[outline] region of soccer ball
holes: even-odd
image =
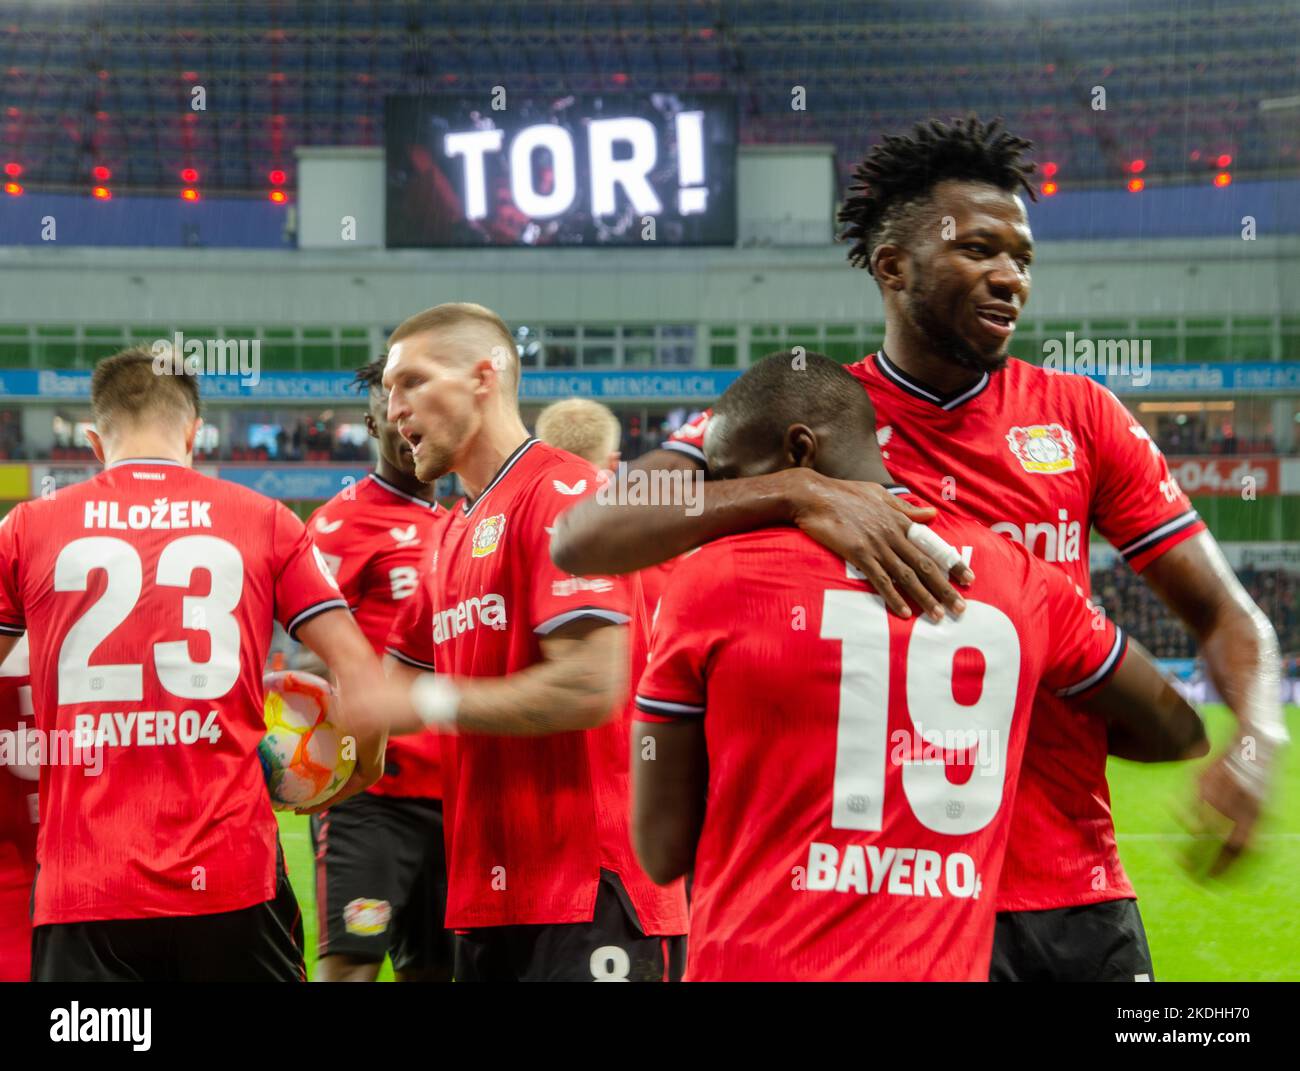
[[[328,682],[312,674],[294,671],[280,671],[266,674],[263,681],[265,692],[264,711],[266,734],[259,745],[259,755],[273,807],[280,810],[314,806],[326,800],[347,782],[355,766],[354,758],[341,756],[341,737],[328,720],[334,694]]]

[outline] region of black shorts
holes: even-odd
[[[451,934],[444,927],[447,888],[441,801],[361,793],[311,818],[311,833],[315,852],[319,957],[337,953],[364,962],[380,962],[389,953],[395,971],[442,970],[449,973],[452,960]]]
[[[52,924],[35,927],[32,939],[32,980],[66,982],[213,982],[302,981],[306,979],[302,917],[282,862],[278,857],[275,899],[247,908],[207,915]]]
[[[1109,982],[1154,981],[1150,950],[1136,900],[1123,899],[1052,910],[998,913],[989,981],[1052,982]]]
[[[624,981],[680,981],[685,966],[686,937],[645,936],[620,880],[611,872],[601,871],[593,921],[586,923],[486,927],[455,933],[455,977],[457,981],[534,981],[557,982]]]

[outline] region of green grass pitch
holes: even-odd
[[[1193,770],[1181,765],[1144,766],[1112,759],[1109,776],[1122,860],[1136,888],[1151,946],[1157,980],[1300,980],[1300,932],[1290,921],[1300,883],[1300,804],[1293,789],[1300,783],[1300,755],[1294,747],[1287,756],[1282,790],[1253,857],[1239,861],[1237,871],[1217,882],[1199,883],[1187,875],[1179,861],[1189,842],[1174,814],[1189,799]],[[316,923],[312,858],[306,818],[281,813],[280,829],[290,875],[304,912],[309,978],[314,971]],[[1206,721],[1217,748],[1232,732],[1232,718],[1223,706],[1206,707]],[[1293,737],[1300,737],[1300,708],[1288,707],[1288,723]],[[390,965],[385,963],[379,980],[392,978]]]

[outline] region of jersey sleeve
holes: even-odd
[[[276,619],[293,639],[298,628],[316,616],[331,609],[348,607],[330,570],[302,522],[285,506],[275,502],[272,524],[272,557],[275,564],[274,597]]]
[[[695,460],[702,466],[706,464],[703,449],[704,436],[713,410],[707,409],[682,425],[661,445],[662,449],[679,452]]]
[[[1093,523],[1115,547],[1137,573],[1179,543],[1206,528],[1173,476],[1163,455],[1146,430],[1109,390],[1086,379],[1080,380],[1092,394],[1092,417],[1089,430],[1093,469],[1098,473],[1092,505]]]
[[[728,615],[718,607],[725,602],[727,592],[735,590],[728,557],[722,547],[706,547],[680,559],[665,584],[651,630],[650,649],[647,665],[636,688],[635,703],[640,720],[657,721],[701,718],[706,712],[708,665],[728,636]]]
[[[1062,697],[1079,696],[1103,684],[1121,664],[1127,651],[1127,636],[1074,583],[1064,571],[1031,558],[1030,565],[1044,586],[1044,606],[1047,628],[1047,658],[1042,679],[1043,686]]]
[[[415,591],[401,603],[389,633],[385,649],[387,654],[406,664],[418,669],[432,672],[435,668],[433,644],[433,609],[431,585],[427,582],[422,581],[417,584]]]
[[[25,614],[23,609],[18,575],[21,553],[18,544],[22,505],[13,508],[0,523],[0,635],[20,636],[25,633]]]
[[[341,594],[350,607],[358,606],[361,593],[361,570],[350,567],[346,555],[334,552],[341,549],[333,544],[338,539],[337,530],[326,518],[324,511],[328,507],[328,503],[313,511],[306,523],[307,531],[339,588]],[[318,522],[324,523],[334,531],[323,530]]]
[[[504,533],[515,553],[524,555],[518,562],[529,574],[529,626],[536,635],[545,636],[573,621],[585,618],[603,619],[615,624],[628,624],[631,614],[632,599],[631,582],[625,577],[599,576],[573,576],[556,567],[550,557],[550,535],[557,517],[583,498],[595,492],[597,481],[595,468],[577,459],[547,468],[540,475],[528,507],[521,519],[522,531]]]

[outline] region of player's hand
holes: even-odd
[[[951,546],[924,527],[918,527],[909,540],[909,528],[926,525],[938,514],[934,507],[916,507],[895,497],[879,484],[836,480],[806,469],[794,470],[805,479],[795,498],[794,522],[807,534],[861,571],[897,616],[912,617],[908,598],[933,620],[942,620],[945,607],[957,615],[965,610],[965,602],[949,581],[950,576],[963,585],[974,581],[974,575]]]
[[[358,704],[347,705],[341,692],[336,696],[340,706],[339,723],[354,731],[344,736],[344,741],[351,741],[356,750],[355,763],[351,776],[337,792],[315,807],[298,809],[296,813],[308,815],[324,811],[369,788],[383,775],[387,738],[386,726],[375,716],[358,714]],[[373,687],[367,691],[367,708],[374,693],[373,689],[382,685],[383,679],[381,674],[372,683]]]
[[[1217,850],[1204,872],[1211,878],[1222,874],[1246,851],[1262,816],[1271,791],[1278,758],[1273,747],[1257,747],[1240,737],[1230,747],[1212,761],[1198,777],[1196,807],[1193,819],[1193,832],[1201,837],[1209,836],[1218,841]]]

